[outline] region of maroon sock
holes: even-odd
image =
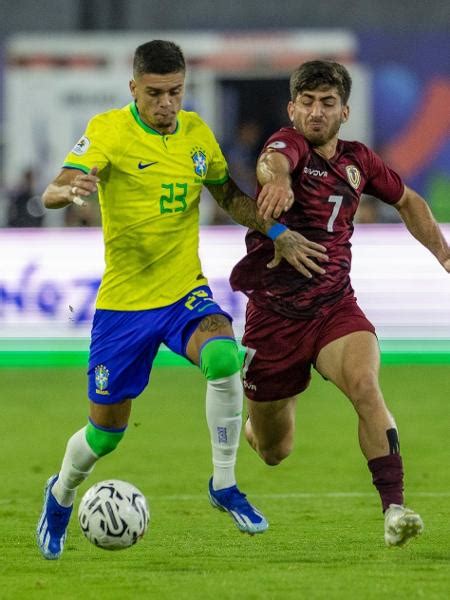
[[[379,492],[382,504],[383,512],[388,508],[390,504],[403,504],[403,472],[402,459],[399,454],[390,454],[390,455],[379,457],[368,461],[368,466],[372,474],[373,483]]]

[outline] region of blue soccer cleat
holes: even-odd
[[[228,512],[234,520],[239,530],[242,532],[252,534],[261,533],[267,530],[269,525],[264,516],[249,503],[244,493],[240,492],[236,485],[223,489],[215,491],[212,485],[212,477],[209,482],[209,498],[212,506],[222,511]]]
[[[58,504],[51,492],[51,488],[58,478],[58,475],[52,475],[47,482],[44,491],[44,503],[42,513],[38,523],[36,532],[38,549],[46,559],[53,560],[58,559],[62,554],[67,533],[67,527],[69,522],[73,507],[64,507]]]

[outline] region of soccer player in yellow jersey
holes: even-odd
[[[44,192],[43,198],[46,208],[62,208],[73,202],[82,203],[98,192],[102,216],[106,267],[98,295],[92,330],[88,373],[90,408],[89,423],[69,439],[60,470],[47,481],[43,509],[37,528],[37,545],[46,559],[58,559],[62,553],[76,490],[88,476],[99,458],[113,451],[124,435],[130,415],[132,399],[138,396],[148,384],[152,363],[161,343],[200,367],[207,380],[206,411],[212,446],[213,475],[209,483],[209,497],[213,506],[230,513],[240,531],[252,534],[266,531],[268,523],[237,488],[234,471],[241,427],[243,394],[240,377],[240,364],[230,316],[217,305],[201,268],[198,253],[200,191],[205,184],[218,203],[238,222],[267,235],[274,241],[276,257],[268,266],[276,266],[282,257],[299,270],[324,271],[314,260],[327,260],[322,246],[311,242],[272,219],[260,216],[255,202],[240,191],[228,174],[226,161],[212,132],[196,113],[181,110],[185,77],[185,61],[180,48],[171,42],[155,40],[138,47],[135,53],[130,89],[133,100],[127,107],[97,115],[90,121],[84,134],[66,158],[60,173]],[[290,199],[281,194],[273,199],[271,207],[275,216],[288,206]]]

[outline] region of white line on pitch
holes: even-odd
[[[372,497],[374,493],[362,492],[312,492],[299,492],[297,493],[276,493],[260,494],[256,493],[252,494],[252,498],[267,499],[295,499],[318,498],[341,498],[364,497]],[[204,498],[204,495],[189,495],[185,494],[175,495],[166,495],[148,494],[153,498],[166,501],[185,501],[198,500]],[[417,492],[408,494],[410,497],[450,497],[450,492]]]

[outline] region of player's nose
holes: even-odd
[[[160,99],[159,97],[159,102],[161,106],[170,106],[172,102],[172,98],[170,94],[168,93],[164,93],[166,94],[161,94]]]
[[[322,106],[321,104],[317,102],[318,103],[313,103],[311,107],[311,116],[315,117],[319,117],[322,116],[323,111],[322,110]]]

